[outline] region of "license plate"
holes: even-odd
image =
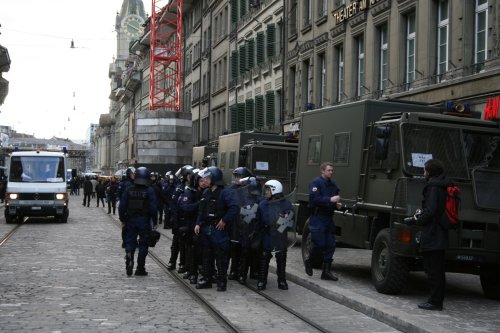
[[[41,210],[41,207],[37,206],[34,206],[33,205],[32,210]]]
[[[460,261],[477,262],[482,262],[484,258],[482,256],[468,255],[456,255],[456,259]]]

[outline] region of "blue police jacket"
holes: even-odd
[[[337,185],[335,181],[319,176],[314,178],[310,185],[309,190],[309,202],[308,207],[313,208],[318,207],[320,213],[324,213],[328,214],[333,212],[336,208],[336,203],[332,203],[330,200],[331,197],[339,194],[340,190]]]
[[[227,225],[231,225],[237,217],[239,215],[240,209],[239,205],[234,195],[233,190],[224,189],[220,187],[213,192],[210,187],[206,189],[202,192],[201,200],[205,200],[216,199],[216,204],[215,211],[220,212],[223,222]],[[199,209],[196,221],[196,224],[199,225],[204,221],[206,217],[201,215],[204,213],[202,209]],[[214,197],[218,192],[218,197]],[[216,190],[221,189],[218,191]]]
[[[158,221],[157,204],[157,199],[155,191],[151,186],[147,186],[147,213],[140,216],[127,217],[127,213],[129,194],[128,190],[124,192],[122,196],[122,200],[120,201],[118,209],[120,221],[124,221],[132,219],[136,222],[140,222],[149,223],[151,218],[153,225],[157,225]]]

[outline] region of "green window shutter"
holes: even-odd
[[[275,53],[275,42],[276,38],[275,33],[276,35],[276,29],[275,24],[270,24],[268,25],[267,26],[267,45],[266,49],[268,58],[274,57]]]
[[[236,79],[238,76],[238,52],[236,51],[232,51],[231,56],[231,77],[232,79]]]
[[[252,99],[247,99],[245,104],[245,130],[253,130],[254,128],[254,100]]]
[[[268,91],[266,94],[266,126],[270,126],[275,124],[275,98],[274,91]]]
[[[238,7],[237,5],[238,1],[236,0],[231,0],[231,23],[237,23],[238,19]]]
[[[231,105],[230,109],[231,123],[231,132],[233,133],[238,132],[238,105],[234,104],[236,105]]]
[[[264,32],[258,32],[257,35],[256,40],[257,38],[257,64],[260,64],[264,63],[265,59],[264,39]]]
[[[247,0],[241,0],[240,3],[240,17],[243,17],[247,12]]]
[[[264,125],[264,96],[260,95],[259,95],[255,97],[255,122],[256,128],[262,128]]]
[[[240,57],[239,66],[240,74],[245,71],[247,67],[246,68],[247,63],[246,56],[246,45],[242,45],[241,47],[240,45],[239,53]]]
[[[245,129],[245,103],[238,103],[237,106],[237,111],[238,115],[237,120],[238,124],[237,127],[237,131],[244,131]]]
[[[255,41],[256,40],[252,39],[247,42],[247,47],[248,51],[247,56],[247,61],[248,65],[247,68],[250,69],[254,67],[255,65]]]

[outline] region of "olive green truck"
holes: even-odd
[[[491,298],[500,299],[500,280],[497,275],[500,270],[500,130],[498,122],[476,119],[465,113],[443,114],[439,108],[407,103],[384,101],[362,101],[349,104],[334,106],[302,113],[301,118],[297,168],[296,206],[298,213],[297,230],[302,236],[302,258],[308,257],[311,244],[309,229],[308,191],[311,180],[320,174],[320,164],[325,161],[334,163],[334,177],[340,189],[341,200],[348,211],[336,211],[332,217],[336,226],[336,238],[339,245],[372,250],[371,273],[374,286],[381,293],[395,294],[401,292],[410,271],[422,270],[422,261],[418,251],[420,227],[401,224],[404,218],[413,214],[421,206],[422,192],[425,182],[423,175],[423,163],[430,158],[436,158],[444,162],[446,173],[461,190],[461,204],[458,227],[449,230],[449,248],[446,255],[448,271],[479,275],[484,294]],[[321,258],[312,258],[316,267],[321,266]]]

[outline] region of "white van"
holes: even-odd
[[[69,215],[68,202],[68,196],[66,182],[66,154],[58,152],[34,151],[18,151],[11,154],[7,159],[8,178],[5,201],[5,218],[7,223],[23,222],[24,217],[53,217],[58,221],[66,223]]]

